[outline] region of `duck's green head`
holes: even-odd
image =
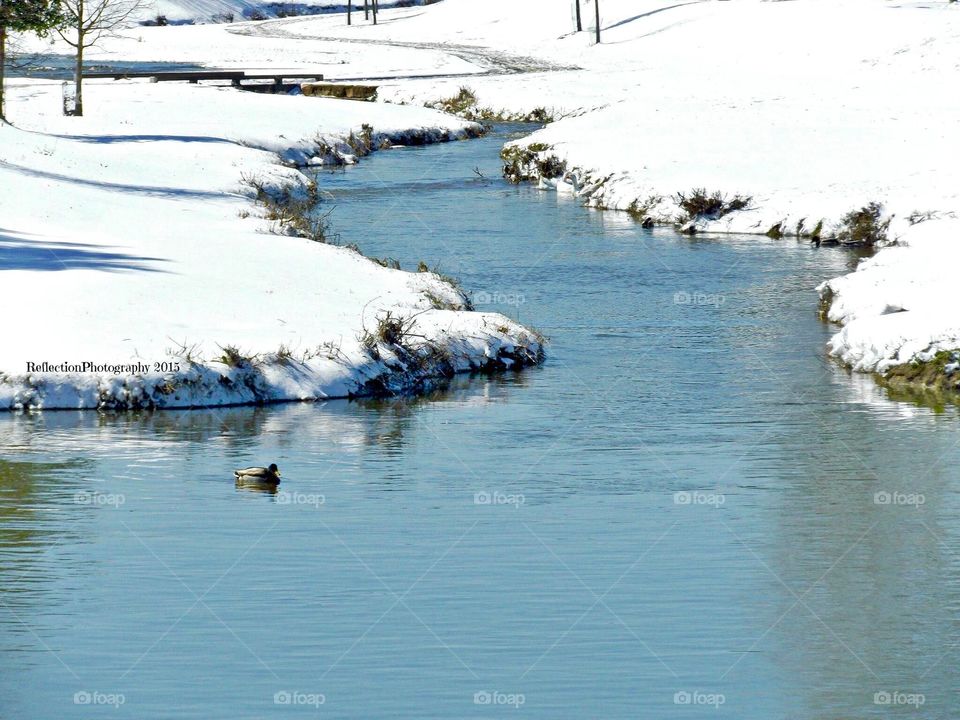
[[[279,477],[281,474],[278,469],[278,466],[274,463],[269,466],[269,471]]]

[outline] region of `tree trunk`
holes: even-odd
[[[5,67],[6,57],[6,44],[7,30],[6,26],[0,25],[0,123],[5,122],[4,103]]]
[[[582,31],[582,24],[581,13],[580,0],[575,0],[576,20],[576,28],[577,32]]]
[[[377,25],[378,4],[378,0],[371,0],[372,4],[373,20],[373,25]]]
[[[601,39],[600,17],[599,4],[599,0],[595,0],[596,28],[596,43],[600,45]]]
[[[352,24],[352,0],[348,0],[347,5],[347,24],[350,25]]]
[[[84,46],[84,35],[78,32],[78,42],[76,50],[75,81],[75,105],[73,115],[78,116],[83,116],[82,89],[82,69]]]
[[[364,18],[365,20],[369,20],[369,0],[364,0]]]

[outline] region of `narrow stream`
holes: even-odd
[[[78,411],[0,418],[0,717],[262,718],[306,716],[337,718],[785,718],[948,717],[956,703],[960,591],[957,415],[892,401],[867,378],[852,377],[823,358],[831,328],[816,320],[814,285],[853,266],[845,251],[758,237],[693,238],[642,229],[620,214],[591,211],[568,198],[502,182],[496,152],[517,126],[504,126],[483,140],[376,153],[356,167],[319,175],[340,239],[413,269],[421,260],[461,279],[481,309],[505,312],[551,337],[547,364],[521,374],[458,380],[429,398],[110,416]],[[284,471],[283,495],[236,490],[230,469],[272,461]]]

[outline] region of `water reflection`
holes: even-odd
[[[260,482],[250,479],[238,478],[235,482],[235,486],[240,491],[250,492],[271,495],[276,495],[279,490],[278,485],[273,483]]]

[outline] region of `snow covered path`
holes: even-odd
[[[399,41],[382,38],[374,39],[365,38],[306,35],[303,30],[304,18],[285,18],[253,24],[235,25],[227,29],[229,33],[252,38],[266,38],[303,41],[307,39],[318,42],[345,43],[374,46],[380,48],[391,47],[435,51],[456,57],[479,69],[473,73],[423,74],[346,77],[337,77],[338,81],[383,79],[387,78],[395,80],[415,78],[422,79],[435,79],[471,75],[476,76],[581,70],[577,66],[561,64],[530,56],[522,56],[488,47],[436,42]]]

